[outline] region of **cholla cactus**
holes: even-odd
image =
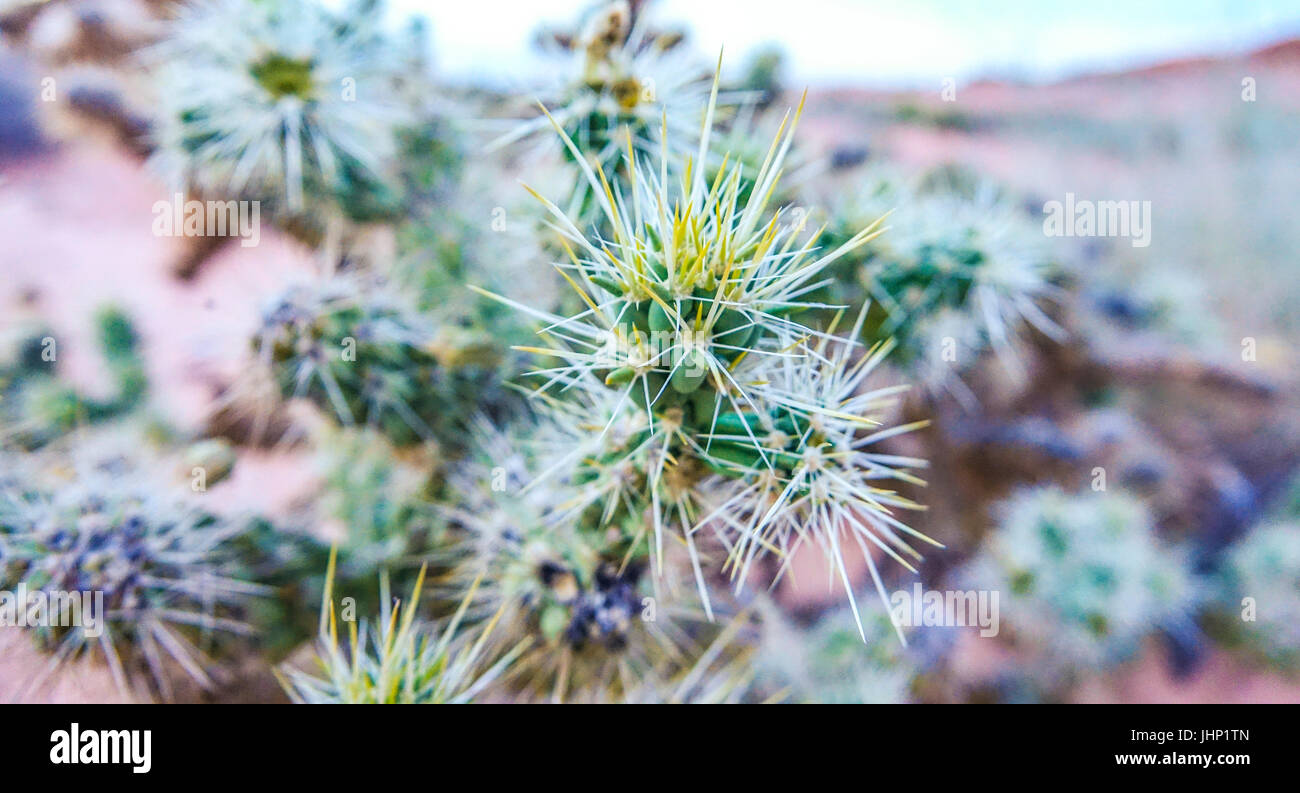
[[[894,626],[890,615],[878,608],[869,608],[861,619],[868,636],[865,646],[842,613],[824,615],[808,628],[799,629],[770,605],[764,612],[759,649],[755,661],[761,688],[769,692],[785,689],[794,700],[827,703],[898,703],[906,701],[915,671],[898,642],[893,641]]]
[[[613,693],[607,688],[576,692],[570,701],[603,703],[644,704],[724,704],[757,701],[776,702],[786,699],[783,691],[763,698],[757,680],[756,651],[752,644],[752,616],[746,611],[733,618],[705,645],[695,645],[685,648],[689,653],[641,674],[638,679],[623,680],[623,689]]]
[[[611,235],[589,239],[558,206],[542,197],[570,260],[557,266],[588,308],[567,318],[499,298],[548,323],[542,332],[555,345],[527,350],[556,359],[556,363],[535,373],[545,379],[536,394],[583,393],[584,404],[611,405],[607,411],[578,410],[588,425],[596,415],[605,423],[587,430],[599,447],[616,424],[640,427],[610,448],[593,450],[592,443],[576,443],[567,459],[589,466],[574,477],[617,495],[598,518],[601,529],[652,522],[650,544],[629,550],[649,554],[657,573],[662,572],[666,529],[676,525],[686,545],[706,610],[711,609],[696,534],[708,527],[728,550],[728,566],[741,587],[755,559],[773,549],[787,555],[808,539],[820,544],[851,594],[843,556],[844,543],[875,548],[897,559],[916,553],[901,535],[924,539],[891,513],[917,506],[871,480],[916,480],[905,470],[922,462],[864,451],[870,444],[913,427],[880,428],[881,406],[897,389],[858,394],[866,377],[889,349],[884,344],[862,356],[858,345],[799,324],[790,315],[822,305],[805,301],[827,267],[875,237],[878,223],[861,230],[832,251],[817,254],[816,237],[800,240],[804,222],[767,209],[797,122],[787,116],[743,203],[739,200],[744,166],[727,164],[710,183],[695,164],[708,158],[716,82],[698,148],[699,155],[681,166],[682,182],[675,188],[668,183],[668,152],[662,149],[657,170],[629,150],[629,190],[611,191],[602,168],[589,168],[575,140],[555,126],[597,195]]]
[[[579,35],[559,37],[563,41],[544,41],[548,48],[558,47],[574,66],[559,85],[543,91],[540,100],[550,116],[538,116],[494,141],[495,149],[547,131],[553,118],[579,147],[581,154],[565,149],[562,154],[584,164],[599,165],[612,180],[629,144],[637,154],[651,156],[664,146],[676,154],[688,150],[700,109],[709,97],[710,70],[686,50],[681,33],[653,31],[645,14],[633,19],[627,0],[612,0],[592,13]],[[573,193],[565,198],[567,211],[576,218],[600,220],[599,189],[575,172]]]
[[[1300,655],[1300,530],[1294,523],[1278,523],[1257,528],[1231,550],[1226,567],[1227,591],[1232,596],[1226,607],[1229,614],[1237,618],[1245,607],[1242,598],[1252,598],[1253,620],[1241,623],[1250,646],[1265,658],[1283,668],[1293,669]]]
[[[345,536],[339,544],[346,580],[361,578],[371,579],[377,570],[405,562],[413,569],[438,547],[443,533],[432,502],[441,484],[436,450],[420,446],[396,450],[379,432],[361,428],[343,428],[323,435],[317,455],[324,486],[319,504],[322,521],[338,526]]]
[[[584,542],[559,515],[561,495],[557,489],[522,491],[529,480],[528,461],[522,460],[505,435],[480,428],[478,459],[464,463],[451,476],[449,491],[456,500],[442,508],[451,523],[465,531],[472,550],[458,574],[460,582],[484,578],[486,582],[483,602],[492,610],[515,603],[527,611],[526,620],[549,642],[568,636],[583,640],[586,632],[577,630],[573,611],[586,590],[594,585],[591,574],[598,564],[599,550]]]
[[[457,500],[443,509],[452,523],[466,533],[467,553],[449,580],[459,586],[482,580],[481,609],[502,614],[502,642],[514,637],[530,637],[535,648],[521,657],[508,683],[519,696],[557,701],[640,701],[662,696],[685,700],[741,697],[743,671],[731,664],[744,649],[730,640],[739,625],[720,628],[706,621],[697,602],[671,595],[690,594],[690,565],[684,554],[670,553],[662,577],[647,576],[644,549],[632,540],[639,524],[643,541],[645,525],[625,514],[619,524],[601,524],[610,492],[598,490],[584,465],[565,458],[573,442],[581,442],[562,423],[545,421],[523,433],[505,434],[481,422],[477,458],[457,467],[447,489]],[[564,402],[555,406],[557,411],[577,410]],[[533,472],[548,469],[551,475],[543,480]]]
[[[744,105],[737,112],[737,117],[719,130],[708,157],[705,180],[711,184],[724,169],[740,172],[740,186],[737,194],[739,206],[746,204],[756,184],[755,178],[762,168],[770,149],[769,141],[775,137],[775,130],[770,117],[758,115],[752,105]],[[819,163],[793,142],[786,154],[781,179],[771,186],[772,193],[767,200],[770,207],[788,207],[793,221],[805,209],[800,207],[802,188],[820,168]],[[824,235],[821,242],[824,251],[837,244]],[[887,213],[888,209],[863,224],[857,230],[870,225]]]
[[[917,184],[886,168],[877,168],[867,175],[864,186],[852,202],[837,211],[830,239],[847,239],[865,220],[889,212],[889,231],[837,266],[838,288],[830,297],[831,301],[855,304],[874,300],[866,327],[868,338],[898,338],[901,359],[913,364],[921,378],[932,386],[952,386],[954,373],[968,367],[983,349],[990,346],[1010,372],[1024,373],[1014,348],[1014,336],[1026,324],[1060,341],[1064,333],[1044,311],[1046,302],[1059,296],[1059,290],[1050,282],[1056,271],[1042,234],[1005,195],[989,184]],[[952,346],[953,355],[945,360],[943,344]]]
[[[973,569],[980,586],[1003,593],[1002,614],[1019,638],[1034,642],[1049,674],[1092,669],[1122,660],[1136,649],[1140,639],[1160,627],[1175,627],[1190,614],[1199,594],[1178,553],[1157,541],[1147,510],[1135,497],[1120,493],[1088,492],[1072,496],[1054,487],[1021,491],[1005,504],[998,529]]]
[[[458,449],[469,410],[501,403],[492,388],[498,357],[494,345],[480,334],[454,327],[435,328],[435,323],[411,310],[395,293],[350,278],[338,277],[319,283],[295,287],[278,299],[265,314],[262,327],[253,343],[264,370],[271,372],[283,398],[305,397],[333,415],[343,425],[362,424],[377,428],[395,444],[404,445],[435,439],[450,447]]]
[[[471,702],[507,670],[528,645],[527,639],[495,658],[488,642],[496,623],[495,618],[472,636],[460,630],[465,614],[475,596],[476,586],[472,586],[454,616],[441,628],[417,621],[417,611],[424,579],[423,569],[405,605],[394,608],[386,575],[381,577],[381,611],[376,624],[350,622],[347,646],[340,646],[338,619],[333,600],[334,560],[332,556],[322,610],[317,660],[322,672],[321,678],[289,667],[280,673],[282,684],[294,702],[309,704],[455,704]]]
[[[164,698],[172,698],[172,674],[177,666],[202,687],[212,686],[201,644],[210,644],[215,636],[247,634],[249,628],[239,620],[242,608],[261,588],[230,577],[232,543],[244,529],[238,524],[199,509],[196,505],[160,490],[153,478],[139,476],[118,460],[80,469],[74,478],[43,482],[34,476],[0,483],[0,588],[13,591],[20,586],[47,597],[62,593],[104,593],[97,625],[83,615],[79,625],[44,625],[30,628],[37,641],[52,654],[51,668],[84,654],[102,654],[119,686],[126,691],[136,670],[143,668]]]
[[[312,0],[192,0],[181,6],[163,39],[150,54],[158,75],[157,164],[179,189],[192,187],[206,193],[281,202],[294,214],[303,212],[312,197],[330,197],[345,207],[353,193],[381,190],[398,151],[397,129],[411,116],[397,89],[407,62],[407,48],[381,34],[379,12],[367,1],[337,17]]]
[[[54,337],[43,330],[32,330],[16,340],[11,360],[0,361],[0,419],[0,438],[30,449],[45,445],[80,425],[100,422],[120,416],[136,408],[144,400],[147,384],[143,363],[138,352],[138,340],[130,319],[117,308],[105,308],[96,317],[101,347],[110,373],[116,383],[116,394],[103,400],[83,395],[56,376],[57,348]]]

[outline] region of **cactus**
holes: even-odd
[[[280,672],[281,683],[295,702],[309,704],[459,704],[473,701],[527,649],[527,640],[495,658],[487,641],[492,633],[495,619],[473,635],[462,631],[462,621],[477,589],[472,585],[455,615],[442,627],[417,621],[417,611],[424,579],[423,569],[417,579],[407,602],[394,609],[386,575],[381,577],[381,611],[375,623],[348,621],[347,646],[340,644],[338,616],[333,600],[334,560],[331,556],[322,611],[317,656],[321,677],[289,667]]]
[[[311,250],[324,272],[273,297],[250,335],[247,365],[215,402],[204,433],[177,432],[151,478],[130,452],[106,463],[85,427],[130,416],[148,395],[135,333],[120,311],[98,318],[113,394],[85,394],[58,376],[46,331],[23,329],[0,358],[0,616],[10,589],[93,590],[106,595],[108,633],[41,622],[25,632],[58,663],[98,654],[121,686],[172,700],[202,685],[230,694],[226,669],[274,670],[290,700],[306,703],[909,701],[913,699],[1069,696],[1068,686],[1089,675],[1115,676],[1143,641],[1163,633],[1175,663],[1195,661],[1194,629],[1216,630],[1286,670],[1300,660],[1293,515],[1280,515],[1220,554],[1237,518],[1267,492],[1286,449],[1245,464],[1256,438],[1183,466],[1224,440],[1214,423],[1159,443],[1158,521],[1134,495],[1010,489],[1009,475],[1068,476],[1068,463],[1128,461],[1128,436],[1074,443],[1094,421],[1079,405],[1148,415],[1153,392],[1205,416],[1201,381],[1169,391],[1165,367],[1115,367],[1103,352],[1171,338],[1201,346],[1215,330],[1195,289],[1159,270],[1078,278],[1082,301],[1060,300],[1074,284],[1020,198],[955,165],[909,175],[880,163],[896,128],[864,145],[849,135],[910,119],[963,129],[977,116],[895,104],[823,115],[818,138],[841,141],[827,164],[795,141],[804,106],[768,115],[784,92],[780,51],[762,49],[724,92],[720,58],[697,59],[683,33],[656,27],[643,0],[593,0],[578,29],[539,39],[565,64],[525,107],[478,82],[448,89],[433,80],[423,25],[391,29],[384,0],[188,0],[153,4],[158,40],[114,69],[141,68],[155,99],[150,123],[126,131],[184,199],[250,205]],[[906,635],[885,586],[918,569],[940,538],[961,544],[936,574],[967,577],[1002,600],[995,674],[976,680],[987,654],[955,629]],[[1267,386],[1253,382],[1243,423],[1288,430]],[[98,29],[82,2],[29,31],[31,13],[10,20],[16,32],[59,38],[59,19]],[[249,487],[283,510],[234,520],[225,511]],[[1194,561],[1157,531],[1199,526],[1208,545]],[[220,359],[183,369],[158,361],[197,391],[226,368]],[[167,302],[225,307],[223,277]],[[314,469],[312,491],[293,494],[274,476],[295,465]],[[971,500],[1013,492],[990,532]],[[922,522],[918,493],[936,456],[935,516]],[[803,587],[810,561],[837,602],[825,609]],[[211,238],[182,248],[186,274],[221,243]],[[1205,510],[1183,497],[1211,478],[1222,485]],[[207,500],[172,491],[160,477],[184,473]],[[1062,341],[1061,315],[1080,337],[1054,353],[1036,334]],[[1025,441],[1054,460],[1049,472],[1018,448]],[[1202,570],[1222,597],[1204,612]],[[470,144],[467,132],[496,125],[499,137]],[[943,418],[943,432],[918,433],[928,412]],[[277,259],[278,239],[241,257]],[[1091,243],[1085,250],[1117,258],[1127,247]],[[848,201],[831,192],[858,178]],[[993,412],[974,411],[977,386]]]
[[[149,54],[157,79],[158,111],[154,163],[179,189],[267,202],[293,216],[325,206],[354,211],[363,218],[376,204],[391,208],[401,204],[388,193],[403,145],[399,132],[413,121],[411,108],[399,92],[409,48],[381,32],[378,9],[336,16],[310,0],[199,0],[181,6],[162,40]]]
[[[1002,593],[1002,619],[1036,654],[1046,675],[1060,677],[1076,672],[1096,670],[1126,659],[1135,652],[1140,640],[1158,629],[1176,627],[1194,612],[1202,591],[1190,575],[1179,551],[1158,542],[1146,507],[1137,498],[1123,493],[1087,492],[1074,496],[1055,488],[1040,488],[1018,492],[1003,506],[999,531],[991,536],[972,573],[981,587]]]
[[[435,512],[434,499],[441,494],[441,461],[430,448],[396,449],[377,432],[358,428],[337,429],[322,437],[318,455],[324,490],[319,501],[319,520],[339,526],[346,535],[339,544],[343,580],[372,579],[377,571],[395,566],[416,567],[442,545],[443,528]]]
[[[825,703],[899,703],[908,700],[909,687],[915,672],[899,643],[893,640],[894,627],[890,615],[877,608],[869,609],[862,622],[869,636],[865,645],[842,614],[827,614],[802,630],[769,606],[764,616],[756,662],[761,689],[768,692],[787,690],[794,700]]]
[[[1224,572],[1225,612],[1239,621],[1246,644],[1258,655],[1282,669],[1294,669],[1296,660],[1300,658],[1300,544],[1296,543],[1300,532],[1294,523],[1279,522],[1258,527],[1230,550]]]
[[[259,587],[231,577],[233,542],[244,528],[161,489],[118,459],[77,466],[75,478],[46,482],[32,473],[0,484],[0,558],[3,562],[1,588],[53,596],[63,593],[103,593],[98,626],[84,618],[74,625],[48,623],[30,628],[35,640],[52,655],[52,667],[82,655],[102,654],[120,688],[128,690],[143,678],[165,698],[172,698],[172,677],[178,668],[203,687],[214,685],[203,648],[221,637],[250,633],[240,615],[251,597],[262,592]]]
[[[670,554],[663,577],[653,581],[634,538],[639,522],[626,515],[618,526],[602,523],[598,516],[607,510],[610,492],[595,489],[571,454],[575,440],[563,423],[545,420],[509,434],[480,421],[476,457],[455,467],[447,487],[455,501],[442,507],[451,524],[463,532],[468,550],[449,579],[458,592],[472,581],[482,581],[481,609],[502,614],[501,636],[529,639],[535,648],[521,657],[507,683],[520,696],[566,701],[608,701],[651,697],[649,680],[680,680],[692,697],[701,690],[681,679],[725,633],[707,623],[698,605],[681,596],[690,590],[680,579],[689,576],[690,564],[681,554]]]
[[[816,541],[852,593],[843,561],[843,544],[872,545],[910,567],[900,554],[918,556],[902,535],[926,539],[893,516],[892,509],[917,506],[871,480],[919,481],[905,470],[923,462],[862,451],[869,444],[912,429],[912,424],[878,431],[883,405],[898,389],[858,393],[866,377],[890,349],[887,343],[864,352],[855,342],[864,315],[847,341],[798,323],[798,313],[821,305],[804,301],[828,266],[877,236],[879,223],[868,225],[832,251],[818,252],[815,238],[800,239],[806,215],[793,223],[788,212],[767,210],[798,120],[798,112],[773,143],[746,202],[739,202],[743,165],[725,166],[711,183],[687,160],[679,189],[663,181],[670,168],[664,151],[657,169],[630,154],[629,192],[610,190],[602,168],[581,165],[613,232],[603,240],[590,239],[555,203],[538,196],[551,215],[569,260],[557,266],[588,308],[575,316],[554,315],[484,292],[547,323],[543,333],[553,346],[524,348],[555,361],[534,373],[543,380],[534,396],[574,392],[609,410],[577,410],[599,443],[615,423],[644,425],[616,447],[590,452],[590,443],[575,448],[589,453],[578,476],[625,490],[629,498],[610,504],[598,522],[605,529],[637,524],[647,512],[653,529],[631,552],[648,556],[656,573],[661,573],[666,532],[674,526],[687,546],[705,610],[712,613],[696,536],[708,529],[729,549],[726,567],[741,587],[753,561],[774,547],[785,556],[808,538]],[[698,150],[709,151],[715,83]],[[556,124],[556,131],[577,160],[583,160],[578,144]]]
[[[436,330],[433,322],[410,309],[395,293],[343,276],[322,283],[293,288],[273,303],[254,342],[258,361],[272,374],[283,398],[307,398],[343,425],[359,424],[376,428],[395,444],[401,446],[436,440],[452,451],[464,444],[462,431],[470,411],[504,403],[504,396],[494,389],[499,354],[492,342],[476,332],[448,325]]]
[[[377,431],[358,427],[324,429],[317,437],[315,456],[322,487],[310,506],[281,526],[261,519],[239,541],[239,555],[246,577],[275,588],[276,600],[261,601],[251,621],[259,627],[263,646],[277,656],[312,635],[311,606],[319,600],[326,584],[322,576],[334,542],[338,586],[361,594],[356,597],[357,607],[369,612],[377,608],[371,583],[381,573],[403,588],[410,586],[423,564],[441,575],[464,554],[452,541],[433,501],[443,495],[443,462],[434,444],[395,448]]]
[[[1023,375],[1023,367],[1015,351],[1015,335],[1027,325],[1059,341],[1065,334],[1043,309],[1061,294],[1052,281],[1058,271],[1040,233],[1001,190],[972,178],[935,178],[912,181],[884,166],[869,171],[857,196],[836,209],[828,236],[832,242],[849,238],[864,220],[890,211],[888,231],[837,265],[835,285],[826,297],[829,302],[856,306],[870,302],[871,308],[864,328],[868,339],[897,338],[900,360],[931,386],[942,385],[973,364],[983,350],[991,348],[1011,374]],[[952,354],[944,359],[942,344],[951,339]]]
[[[0,403],[4,420],[0,436],[23,448],[34,449],[53,441],[79,426],[103,422],[129,413],[143,402],[147,389],[147,379],[138,349],[138,338],[128,317],[120,309],[109,307],[99,311],[96,318],[101,348],[110,374],[115,382],[115,394],[104,399],[87,396],[58,378],[56,370],[57,354],[53,336],[42,330],[36,330],[19,340],[12,360],[0,364]]]
[[[1208,286],[1195,275],[1166,265],[1145,264],[1114,269],[1097,277],[1100,285],[1090,294],[1097,312],[1086,316],[1091,322],[1082,336],[1099,349],[1117,343],[1113,337],[1118,333],[1148,332],[1197,350],[1208,349],[1224,330],[1212,311]]]
[[[611,0],[593,11],[579,35],[562,37],[562,43],[550,41],[574,62],[562,83],[542,93],[543,115],[522,123],[492,143],[497,149],[534,136],[545,135],[551,124],[556,122],[578,146],[561,148],[561,154],[574,166],[572,189],[562,202],[581,228],[587,220],[601,222],[600,189],[580,175],[585,166],[598,164],[610,179],[622,176],[620,165],[629,149],[637,156],[657,156],[662,146],[675,154],[687,151],[701,109],[709,95],[710,70],[686,50],[681,33],[653,30],[646,16],[633,17],[627,0]],[[723,94],[724,105],[734,103],[735,98]]]

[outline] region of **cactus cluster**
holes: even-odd
[[[914,427],[884,427],[889,400],[899,389],[865,390],[862,384],[891,347],[887,342],[865,350],[858,342],[863,313],[848,338],[800,323],[800,313],[827,306],[808,300],[829,267],[879,234],[877,220],[834,248],[823,249],[788,209],[769,207],[801,110],[786,118],[743,202],[744,165],[724,164],[710,182],[698,166],[710,149],[716,82],[694,159],[672,160],[661,150],[657,163],[638,156],[629,145],[623,165],[629,190],[611,190],[603,167],[580,164],[611,234],[597,237],[584,233],[562,209],[541,195],[568,259],[556,265],[587,308],[567,317],[499,298],[546,323],[540,332],[552,346],[527,348],[547,362],[535,372],[538,398],[576,392],[588,404],[609,406],[606,411],[578,410],[606,422],[592,428],[599,450],[576,461],[573,482],[619,488],[599,518],[599,529],[616,529],[647,514],[653,530],[636,529],[630,555],[646,555],[659,573],[667,534],[673,529],[686,544],[706,611],[712,611],[698,543],[713,534],[728,551],[725,567],[741,588],[755,560],[774,550],[786,558],[810,539],[828,556],[851,594],[843,549],[874,547],[910,567],[900,554],[919,557],[907,540],[925,538],[894,516],[893,511],[917,506],[877,480],[918,481],[907,471],[923,461],[872,452],[871,444]],[[578,144],[557,124],[556,131],[575,158],[582,159]],[[635,426],[631,433],[609,434],[615,423]]]
[[[1143,638],[1161,629],[1177,630],[1194,612],[1202,593],[1177,549],[1158,540],[1147,508],[1140,500],[1124,493],[1093,492],[1070,494],[1055,487],[1022,490],[1003,505],[998,531],[990,536],[983,552],[973,566],[973,576],[981,587],[1002,593],[1001,616],[1008,627],[1041,658],[1040,669],[1047,677],[1097,669],[1131,657]]]
[[[836,209],[828,232],[831,240],[848,239],[864,220],[888,213],[889,231],[838,264],[831,302],[871,306],[864,330],[870,339],[895,337],[899,345],[899,358],[918,378],[932,386],[949,385],[962,371],[969,370],[984,349],[992,349],[1011,373],[1023,374],[1014,346],[1016,333],[1029,326],[1059,341],[1065,334],[1046,311],[1062,293],[1053,281],[1061,271],[1039,229],[1015,202],[993,185],[959,172],[940,171],[921,178],[910,178],[887,166],[875,166],[865,175],[859,192]]]
[[[258,361],[270,372],[284,399],[307,398],[344,425],[365,425],[376,429],[398,446],[436,440],[452,449],[459,448],[470,412],[489,409],[503,398],[497,385],[499,354],[495,344],[474,331],[454,326],[436,327],[431,317],[412,310],[395,292],[341,275],[325,281],[292,287],[269,306],[253,343]]]
[[[205,510],[187,499],[186,487],[162,488],[118,457],[94,462],[51,466],[52,473],[43,476],[34,464],[0,486],[0,590],[57,595],[102,594],[102,614],[69,625],[47,620],[29,629],[39,644],[50,652],[55,665],[88,654],[101,654],[123,690],[144,681],[165,697],[170,697],[176,673],[183,673],[202,686],[212,686],[205,651],[224,637],[248,634],[249,628],[242,620],[244,605],[262,589],[232,576],[234,543],[243,525]]]
[[[289,216],[324,210],[363,215],[375,204],[394,205],[393,180],[406,146],[419,144],[400,135],[414,121],[412,105],[400,89],[415,53],[410,42],[384,33],[377,2],[363,0],[338,15],[309,0],[198,0],[180,5],[163,38],[147,55],[156,74],[160,106],[155,127],[155,164],[176,188],[217,196],[266,201]]]
[[[646,696],[646,680],[672,678],[684,674],[705,644],[717,640],[719,629],[707,623],[683,594],[675,575],[683,566],[675,553],[664,580],[655,581],[647,573],[644,552],[633,540],[638,520],[624,513],[620,522],[602,522],[600,515],[617,511],[619,496],[574,485],[574,476],[582,466],[567,458],[580,439],[557,421],[516,434],[503,433],[481,420],[475,459],[458,465],[448,480],[450,498],[442,512],[470,549],[457,563],[450,579],[454,592],[481,581],[480,609],[501,614],[501,641],[528,639],[533,648],[518,660],[510,684],[527,695],[560,700]]]
[[[150,120],[152,161],[187,198],[265,201],[268,215],[324,266],[267,300],[239,358],[177,371],[175,355],[150,362],[161,380],[225,388],[203,429],[159,427],[157,448],[104,457],[84,426],[123,424],[147,399],[143,345],[121,311],[103,312],[98,324],[114,394],[90,397],[61,379],[51,331],[22,328],[0,358],[0,591],[97,592],[105,598],[104,632],[42,622],[28,630],[54,667],[77,656],[98,656],[121,687],[144,697],[246,696],[253,675],[297,703],[630,702],[894,702],[978,698],[1010,679],[1049,700],[1096,672],[1115,673],[1154,634],[1188,645],[1216,615],[1254,608],[1235,635],[1284,669],[1300,658],[1300,565],[1291,514],[1222,549],[1166,540],[1194,522],[1168,504],[1237,464],[1238,452],[1206,458],[1221,428],[1157,432],[1145,391],[1190,399],[1163,379],[1190,367],[1131,367],[1116,378],[1094,352],[1152,330],[1194,341],[1206,310],[1155,272],[1066,303],[1072,275],[1016,196],[952,165],[913,176],[882,162],[893,142],[838,151],[829,177],[816,147],[795,148],[806,96],[781,117],[780,56],[764,51],[736,91],[675,32],[656,28],[643,2],[608,0],[591,9],[576,32],[541,37],[566,64],[525,112],[495,88],[434,83],[418,24],[406,35],[389,28],[381,0],[187,0],[161,5],[158,39],[130,63],[157,93]],[[937,586],[972,585],[1000,600],[1001,628],[966,621],[914,633],[889,589],[922,574]],[[1060,489],[1083,466],[1118,462],[1124,486],[1142,488],[1130,436],[1160,436],[1156,459],[1171,485],[1146,496]],[[1134,417],[1085,444],[1099,398]],[[135,459],[158,452],[180,483]],[[293,266],[262,250],[242,253],[268,268]],[[1219,614],[1205,612],[1207,582],[1220,584]],[[1196,446],[1196,464],[1179,466],[1174,447]],[[1026,349],[1035,331],[1065,344]],[[193,298],[210,284],[167,284]],[[1022,388],[1026,371],[1052,382]],[[998,674],[975,669],[995,655]]]

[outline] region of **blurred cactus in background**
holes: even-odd
[[[773,692],[785,689],[793,700],[831,704],[862,703],[900,703],[908,700],[910,683],[915,672],[894,635],[895,629],[889,614],[876,607],[865,607],[861,616],[863,628],[867,635],[865,648],[861,636],[853,629],[851,615],[831,612],[802,630],[772,607],[765,616],[756,663],[765,688]]]
[[[778,45],[767,45],[752,53],[746,65],[745,75],[739,86],[744,91],[757,94],[757,103],[760,108],[765,108],[773,103],[785,89],[786,74],[788,67],[786,52]]]
[[[1019,491],[1001,507],[999,527],[971,569],[978,586],[1003,593],[1002,618],[1036,660],[1034,667],[1048,686],[1057,685],[1070,674],[1098,669],[1125,660],[1137,651],[1140,640],[1160,629],[1181,630],[1190,622],[1203,596],[1202,585],[1193,579],[1178,549],[1165,546],[1156,536],[1147,510],[1139,500],[1125,493],[1089,492],[1072,495],[1051,487]]]
[[[1210,306],[1210,296],[1204,283],[1193,275],[1162,265],[1138,267],[1122,267],[1098,277],[1100,284],[1089,291],[1097,309],[1084,335],[1093,346],[1103,347],[1117,344],[1116,336],[1126,333],[1144,332],[1156,334],[1173,342],[1195,349],[1210,348],[1222,330]]]
[[[507,146],[536,135],[549,142],[551,124],[558,124],[578,148],[563,147],[559,153],[579,168],[573,170],[572,191],[558,200],[584,230],[589,222],[602,222],[598,187],[583,177],[581,171],[599,165],[609,179],[621,179],[620,165],[629,148],[638,155],[657,157],[664,148],[675,156],[687,152],[709,96],[711,72],[707,62],[690,53],[682,32],[655,30],[648,15],[642,13],[633,18],[633,7],[625,0],[615,0],[592,8],[578,34],[543,32],[539,39],[544,49],[570,61],[558,85],[542,91],[539,100],[545,113],[519,125],[495,141],[493,147]],[[735,100],[724,94],[724,105]]]
[[[1294,670],[1300,657],[1300,528],[1293,523],[1274,523],[1260,526],[1230,550],[1224,574],[1226,580],[1224,611],[1253,652],[1283,670]]]
[[[373,579],[375,572],[392,564],[426,561],[425,554],[437,546],[440,532],[432,501],[440,495],[441,476],[436,467],[442,462],[435,448],[396,449],[378,432],[361,428],[346,428],[333,431],[323,439],[317,454],[323,478],[323,493],[316,518],[323,526],[334,526],[344,536],[339,545],[345,579]]]
[[[0,439],[28,449],[40,447],[78,427],[119,417],[138,407],[146,397],[147,381],[135,331],[128,317],[117,308],[105,308],[98,313],[96,320],[101,348],[107,370],[114,383],[115,393],[107,398],[90,397],[62,381],[57,374],[58,349],[56,337],[47,330],[33,328],[19,329],[0,363],[0,414],[4,420],[0,425]]]
[[[408,57],[407,48],[382,34],[375,2],[358,3],[338,17],[311,0],[196,0],[181,6],[164,39],[148,54],[159,80],[155,162],[177,190],[194,189],[206,194],[268,201],[292,215],[319,209],[318,203],[344,211],[393,201],[386,195],[399,151],[398,128],[411,121],[411,110],[398,91]]]
[[[51,657],[51,669],[86,654],[101,654],[122,690],[153,690],[170,699],[175,675],[184,674],[205,688],[213,685],[205,652],[224,636],[246,635],[250,629],[242,620],[243,607],[262,589],[232,577],[234,540],[243,530],[240,523],[217,516],[187,499],[190,489],[179,483],[170,491],[126,458],[108,457],[93,461],[51,462],[43,473],[40,461],[30,460],[16,477],[0,482],[0,589],[45,593],[46,597],[102,593],[102,613],[93,620],[84,615],[76,625],[44,623],[28,629]]]
[[[480,334],[450,326],[437,328],[430,319],[411,310],[405,301],[393,292],[345,276],[314,284],[291,288],[268,309],[254,343],[258,361],[272,373],[283,399],[307,398],[343,425],[372,426],[398,446],[436,440],[451,449],[461,448],[469,416],[476,410],[489,410],[499,401],[496,370],[499,355],[494,343]]]
[[[1015,351],[1016,333],[1029,326],[1057,340],[1064,338],[1064,332],[1044,311],[1062,293],[1052,282],[1059,271],[1043,236],[1021,209],[992,185],[959,171],[939,170],[922,179],[910,179],[883,165],[869,171],[858,194],[834,212],[829,238],[832,242],[847,239],[868,219],[887,215],[888,232],[837,264],[829,302],[872,306],[865,327],[866,339],[897,338],[899,359],[916,377],[932,387],[962,388],[953,376],[970,369],[983,350],[991,348],[1012,374],[1024,375]]]

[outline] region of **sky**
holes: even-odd
[[[728,64],[739,65],[757,46],[779,42],[789,55],[791,81],[816,86],[920,87],[951,77],[962,83],[983,76],[1012,77],[1042,82],[1082,73],[1133,67],[1177,56],[1237,52],[1300,34],[1300,0],[1098,0],[1094,2],[1059,2],[1047,0],[658,0],[655,14],[666,22],[688,24],[699,52],[712,53],[725,44]],[[542,65],[528,44],[539,21],[562,25],[572,22],[591,0],[390,0],[391,11],[399,17],[418,12],[430,18],[437,71],[449,78],[512,84],[526,78]]]

